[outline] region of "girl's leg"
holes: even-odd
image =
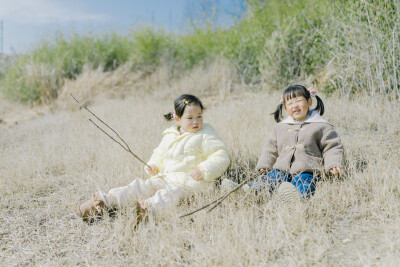
[[[271,193],[275,191],[279,186],[282,182],[286,182],[289,181],[289,176],[287,175],[283,172],[279,170],[271,170],[267,175],[263,176],[260,178],[256,179],[254,183],[249,184],[250,188],[254,190],[256,194],[262,190],[268,188],[270,192]]]
[[[145,208],[151,208],[153,213],[156,214],[161,213],[167,209],[176,205],[183,199],[191,195],[189,191],[178,186],[172,184],[168,184],[165,188],[158,190],[153,196],[148,198],[142,202]]]
[[[299,191],[303,198],[309,198],[311,195],[315,190],[315,183],[318,177],[313,175],[313,173],[305,172],[307,173],[302,173],[293,177],[291,182],[296,188]]]
[[[151,197],[154,193],[163,188],[167,187],[167,183],[164,179],[158,178],[152,178],[144,180],[137,178],[136,179],[129,184],[129,185],[112,189],[106,194],[104,195],[109,206],[111,206],[107,208],[111,208],[121,206],[135,205],[137,201],[141,198],[143,199]]]

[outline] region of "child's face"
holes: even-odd
[[[175,117],[176,122],[180,125],[183,130],[188,132],[195,133],[201,129],[203,125],[203,113],[200,106],[195,104],[189,104],[191,105],[187,105],[182,116],[179,118],[180,117]]]
[[[304,96],[297,96],[295,97],[290,99],[286,98],[285,101],[285,105],[284,107],[287,112],[294,120],[301,121],[305,119],[306,119],[308,112],[309,109],[312,105],[312,100],[310,97],[308,101],[307,101]]]

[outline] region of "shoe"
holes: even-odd
[[[142,221],[144,222],[148,221],[147,210],[147,208],[143,209],[141,204],[140,201],[137,201],[136,204],[136,209],[137,219],[136,224],[134,228],[136,230],[138,229],[139,225]]]
[[[86,202],[77,206],[76,211],[77,215],[81,217],[84,221],[86,221],[91,217],[101,215],[103,210],[106,208],[105,200],[104,196],[101,192],[97,192],[92,194],[92,198]]]
[[[288,182],[284,182],[278,187],[277,191],[277,195],[280,200],[290,209],[292,209],[298,205],[301,201],[302,199],[301,195],[294,185]]]
[[[223,179],[221,183],[221,190],[227,193],[231,191],[236,188],[239,184],[229,179]],[[248,184],[246,184],[244,185],[235,192],[238,192],[240,194],[250,194],[251,192],[250,188]]]

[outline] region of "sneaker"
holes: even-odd
[[[236,188],[239,184],[229,179],[223,179],[221,183],[221,190],[227,193],[231,191]],[[244,185],[235,192],[237,192],[241,194],[250,194],[251,192],[250,188],[248,184],[246,184]]]
[[[77,206],[76,212],[78,216],[79,216],[85,221],[86,221],[91,217],[99,215],[101,215],[102,212],[106,207],[103,194],[101,192],[97,192],[92,194],[92,198],[86,202]]]
[[[143,222],[147,222],[149,218],[148,215],[148,208],[143,208],[141,202],[144,203],[140,200],[139,199],[136,203],[136,211],[137,217],[136,224],[134,227],[135,230],[137,230],[139,226],[139,225],[143,220]]]
[[[279,187],[277,190],[277,195],[280,200],[289,208],[292,209],[298,205],[301,201],[301,195],[293,184],[288,182],[283,182]]]

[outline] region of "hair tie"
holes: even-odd
[[[188,101],[186,99],[182,99],[182,103],[183,103],[187,105],[189,105]]]
[[[311,97],[315,97],[317,93],[315,89],[311,87],[307,89],[310,93]]]
[[[283,103],[283,95],[281,95],[280,102],[282,105]]]

